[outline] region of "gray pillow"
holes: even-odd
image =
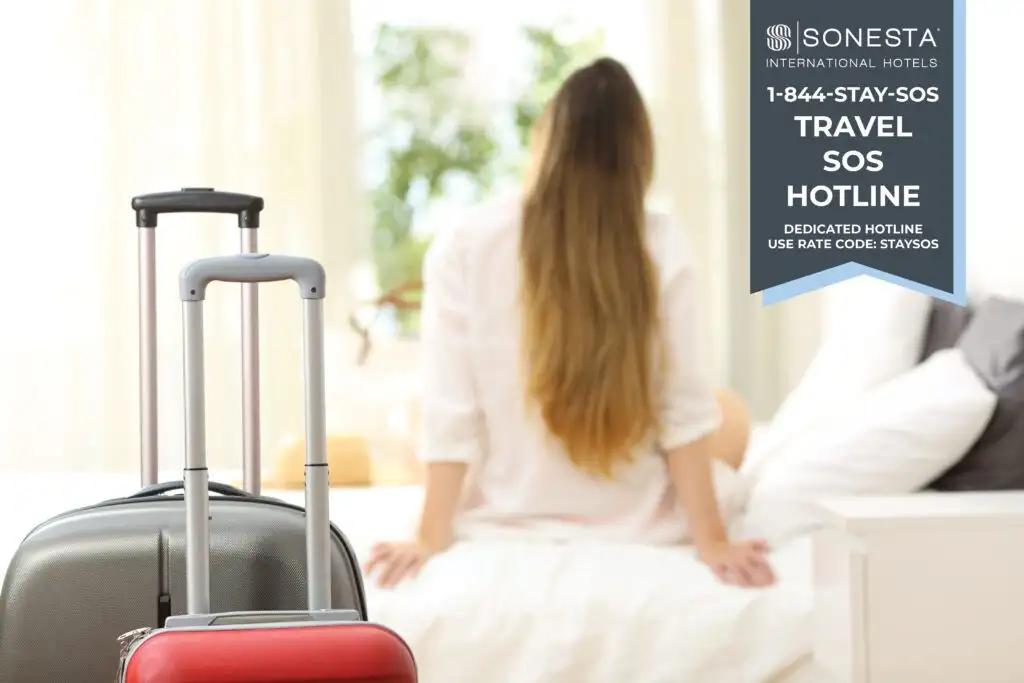
[[[940,299],[933,299],[930,312],[921,354],[919,361],[923,362],[936,352],[955,347],[974,314],[970,307],[962,307]]]
[[[997,406],[989,423],[979,439],[958,463],[932,483],[931,488],[944,491],[980,491],[1024,489],[1024,303],[993,297],[979,306],[957,344],[980,377],[998,396]]]

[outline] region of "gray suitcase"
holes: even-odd
[[[155,483],[157,468],[156,436],[155,231],[159,213],[236,213],[241,230],[243,251],[254,252],[262,198],[197,188],[184,191],[139,196],[132,200],[139,230],[140,278],[140,346],[143,489],[134,495],[67,512],[41,524],[25,538],[8,567],[0,599],[0,683],[107,683],[117,673],[119,658],[118,636],[132,628],[163,626],[168,617],[187,613],[185,505],[182,481]],[[305,509],[257,494],[259,478],[256,283],[243,284],[244,427],[245,491],[222,484],[211,483],[210,516],[210,608],[214,612],[303,610],[307,608]],[[352,548],[338,528],[330,525],[331,606],[355,611],[364,620],[367,615],[360,569]]]

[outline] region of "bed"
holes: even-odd
[[[408,640],[416,654],[423,683],[495,682],[536,683],[620,683],[626,680],[648,683],[822,683],[798,678],[810,647],[810,583],[809,540],[804,537],[773,551],[773,562],[780,578],[778,586],[761,592],[720,585],[693,556],[690,548],[651,548],[642,546],[482,544],[457,546],[428,566],[418,581],[388,592],[367,586],[372,618],[393,628]],[[374,540],[403,534],[414,518],[421,493],[414,488],[336,490],[332,496],[332,519],[349,534],[358,552],[364,552]],[[0,535],[0,561],[4,568],[21,539],[36,522],[68,508],[119,494],[134,487],[131,477],[63,476],[51,479],[54,497],[38,498],[3,525]],[[20,475],[5,478],[0,491],[7,501],[25,490],[40,490],[38,474],[32,482]],[[280,497],[301,502],[301,492],[273,492]]]
[[[774,551],[772,559],[780,580],[769,590],[747,590],[721,585],[694,557],[691,549],[600,545],[542,545],[506,542],[457,546],[428,565],[417,581],[387,592],[371,588],[369,595],[373,618],[392,627],[409,641],[416,653],[423,683],[494,681],[549,683],[610,683],[630,680],[646,683],[746,683],[789,682],[810,650],[810,542],[801,537]]]
[[[772,560],[780,581],[770,590],[746,590],[722,585],[696,560],[690,547],[654,548],[636,545],[563,545],[514,542],[463,544],[436,558],[416,581],[389,592],[367,585],[371,618],[391,627],[407,639],[416,654],[422,683],[620,683],[627,680],[643,683],[823,683],[807,669],[811,635],[810,541],[799,537],[772,552]],[[14,474],[0,480],[0,497],[19,501],[18,512],[0,525],[0,567],[5,568],[22,537],[38,522],[73,507],[124,494],[136,487],[134,476]],[[367,489],[337,489],[332,492],[332,520],[344,530],[361,555],[377,540],[403,536],[415,522],[422,493],[416,486]],[[301,491],[267,492],[301,504]],[[47,495],[25,496],[24,491],[47,491]],[[215,476],[231,482],[231,472]]]

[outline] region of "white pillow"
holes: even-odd
[[[862,394],[837,405],[829,415],[790,439],[784,448],[761,466],[751,483],[746,515],[741,525],[743,536],[765,537],[775,542],[817,526],[816,500],[829,496],[902,494],[920,490],[953,465],[968,451],[987,425],[998,399],[981,381],[958,348],[938,352],[921,365]]]
[[[932,299],[920,293],[867,276],[862,276],[829,287],[825,292],[822,343],[804,375],[776,413],[769,428],[747,458],[745,470],[752,473],[763,463],[769,461],[796,435],[830,412],[838,402],[849,400],[917,365],[924,340]]]

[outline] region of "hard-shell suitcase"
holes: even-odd
[[[38,526],[25,539],[9,565],[0,598],[0,683],[106,683],[116,670],[119,654],[116,638],[131,627],[161,627],[168,616],[185,613],[185,519],[182,481],[157,484],[155,231],[160,213],[236,213],[244,252],[255,252],[262,198],[197,188],[133,198],[139,241],[140,321],[141,450],[144,488],[135,495],[64,513]],[[244,455],[246,492],[218,483],[210,488],[220,494],[210,502],[212,565],[216,570],[212,604],[216,610],[284,610],[305,608],[305,511],[300,507],[257,495],[259,481],[258,358],[256,284],[243,284]],[[330,546],[333,606],[353,610],[365,619],[365,601],[358,562],[344,536],[332,525]]]
[[[323,328],[324,271],[320,264],[308,258],[259,254],[246,254],[197,260],[182,271],[179,291],[183,303],[186,423],[185,503],[188,616],[170,618],[162,630],[142,629],[127,633],[121,639],[123,651],[119,673],[119,683],[415,683],[417,676],[412,653],[402,639],[384,627],[362,621],[356,611],[331,609],[329,494],[326,447]],[[203,344],[203,303],[209,282],[261,282],[293,279],[298,285],[304,308],[304,344],[306,439],[305,485],[308,609],[299,611],[260,611],[217,613],[211,609],[210,582],[211,578],[208,476],[206,461]]]

